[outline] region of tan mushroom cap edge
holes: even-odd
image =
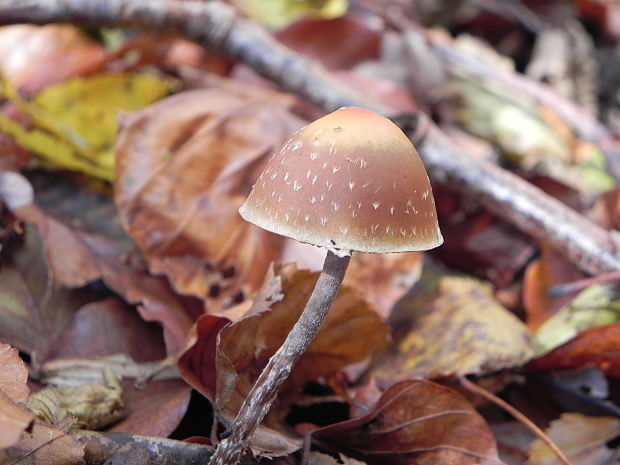
[[[284,144],[281,150],[270,157],[265,168],[239,212],[244,219],[262,228],[298,241],[328,248],[341,256],[353,250],[374,253],[398,252],[427,250],[442,245],[443,239],[438,225],[435,203],[426,171],[416,150],[402,131],[388,119],[369,110],[355,107],[344,107],[315,121],[300,130]]]

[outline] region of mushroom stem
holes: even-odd
[[[209,465],[236,465],[247,447],[248,442],[260,423],[267,413],[276,397],[278,389],[288,377],[294,365],[314,339],[331,306],[340,287],[350,260],[350,256],[339,257],[332,252],[328,251],[322,271],[306,306],[282,345],[269,361],[242,405],[234,421],[229,429],[230,435],[221,441],[210,461]]]

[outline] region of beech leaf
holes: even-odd
[[[483,419],[461,395],[444,386],[423,380],[407,380],[395,384],[385,391],[371,412],[364,416],[322,428],[312,433],[312,438],[333,450],[364,461],[371,465],[405,465],[414,464],[470,465],[500,465],[494,437]]]

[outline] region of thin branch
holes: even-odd
[[[236,58],[290,91],[302,96],[329,111],[342,106],[352,105],[369,107],[376,111],[393,116],[388,109],[370,105],[362,97],[354,95],[319,64],[280,45],[262,28],[252,21],[239,17],[231,7],[216,0],[208,2],[183,1],[123,0],[4,0],[0,8],[0,24],[70,22],[92,26],[134,26],[152,29],[174,29],[208,47]],[[429,131],[419,148],[422,158],[435,182],[449,182],[451,187],[478,199],[492,212],[538,240],[544,240],[584,271],[591,274],[620,270],[620,259],[616,254],[616,243],[609,233],[525,181],[494,165],[477,160],[452,142],[441,130],[429,123]],[[600,143],[605,144],[606,137],[598,132],[602,127],[597,126],[593,129]]]
[[[498,406],[507,412],[517,420],[523,424],[529,429],[542,441],[551,449],[561,463],[565,465],[573,465],[566,456],[550,438],[539,427],[523,414],[515,408],[495,395],[463,377],[459,379],[460,384],[466,389],[482,397]]]
[[[85,445],[85,457],[86,465],[102,465],[106,463],[156,463],[160,465],[192,465],[208,463],[214,452],[213,447],[204,445],[157,437],[149,437],[120,432],[100,432],[77,430],[69,434]],[[255,465],[255,461],[249,457],[243,457],[239,465]]]

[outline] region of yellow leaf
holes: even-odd
[[[341,16],[345,14],[348,6],[347,0],[235,0],[232,2],[248,16],[273,28],[281,28],[305,16],[312,16],[327,19],[333,19]]]
[[[585,329],[595,326],[613,323],[620,320],[620,300],[614,300],[614,290],[608,285],[597,284],[589,287],[580,293],[565,306],[538,328],[534,335],[534,347],[536,355],[540,355],[549,351],[569,340]]]
[[[35,129],[29,131],[4,117],[0,122],[0,129],[16,138],[21,145],[44,159],[53,163],[62,168],[80,171],[107,180],[112,180],[114,172],[114,157],[113,148],[116,137],[117,125],[117,114],[119,110],[133,111],[142,108],[165,96],[169,90],[169,84],[158,78],[143,74],[103,74],[84,78],[77,78],[48,87],[38,94],[30,101],[23,100],[17,93],[4,83],[3,89],[5,96],[34,121]]]
[[[483,282],[472,279],[459,277],[441,277],[435,292],[423,293],[416,298],[407,314],[407,319],[401,318],[410,328],[393,350],[377,363],[377,369],[373,374],[380,379],[406,379],[412,377],[462,376],[469,374],[484,374],[523,364],[531,357],[532,352],[529,332],[523,323],[494,299],[491,286]]]

